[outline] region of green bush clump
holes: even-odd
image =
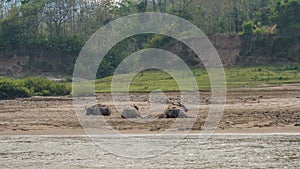
[[[46,78],[38,77],[29,77],[31,78],[19,79],[0,79],[0,99],[12,99],[20,97],[41,96],[58,96],[69,95],[71,91],[71,87],[69,84],[65,83],[54,82]]]
[[[7,99],[14,99],[20,97],[28,97],[30,96],[30,92],[24,87],[21,87],[18,83],[11,81],[13,80],[6,79],[2,79],[4,80],[0,80],[0,100]]]
[[[46,96],[59,96],[66,95],[70,94],[71,89],[69,85],[62,83],[55,82],[51,81],[46,78],[36,77],[30,77],[32,78],[27,78],[22,81],[22,84],[33,94],[31,95]]]

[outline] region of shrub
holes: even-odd
[[[69,84],[65,83],[54,82],[49,80],[45,78],[37,77],[32,77],[30,78],[20,79],[16,80],[10,79],[0,79],[0,99],[14,99],[20,97],[41,96],[58,96],[69,95],[71,91],[71,87]]]
[[[30,95],[29,91],[25,88],[20,86],[15,82],[11,81],[13,80],[6,79],[2,79],[4,80],[0,80],[0,100],[7,99],[14,99],[20,97],[29,97]]]
[[[252,21],[247,21],[242,24],[243,31],[243,35],[252,35],[254,33],[255,27],[255,23]]]
[[[70,86],[64,83],[60,83],[51,81],[46,78],[36,77],[30,77],[32,78],[27,78],[23,80],[23,85],[27,88],[29,89],[32,94],[32,95],[45,96],[59,96],[66,95],[70,94],[71,90]]]

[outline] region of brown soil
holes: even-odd
[[[12,56],[6,56],[0,55],[0,77],[22,77],[30,75],[40,75],[50,77],[62,78],[73,72],[67,72],[63,71],[70,67],[69,63],[73,61],[74,57],[69,56],[59,57],[54,57],[58,54],[49,52],[46,54],[41,50],[40,55],[34,56],[25,56],[13,54]],[[242,42],[240,36],[235,34],[230,35],[222,34],[216,34],[208,36],[208,37],[213,45],[217,51],[224,66],[231,66],[239,64],[237,61],[241,48]],[[178,56],[185,56],[194,57],[196,63],[200,62],[199,63],[199,67],[201,62],[197,56],[190,49],[185,47],[182,43],[178,42],[165,48]],[[265,63],[261,62],[261,58],[256,58],[252,57],[251,63]],[[44,66],[46,62],[47,66]],[[53,57],[48,57],[52,55]],[[28,69],[30,66],[30,70]]]
[[[14,55],[11,57],[6,57],[0,56],[0,77],[15,76],[23,76],[25,75],[24,70],[24,68],[28,63],[30,59],[28,56],[20,56]]]
[[[239,89],[228,91],[227,99],[224,113],[218,127],[217,132],[224,133],[222,132],[239,133],[247,132],[254,133],[284,133],[295,132],[300,133],[300,85],[297,84],[293,85],[288,85],[277,87],[269,87],[250,89]],[[4,135],[19,134],[84,134],[73,107],[71,98],[65,97],[31,97],[33,98],[10,100],[4,100],[0,101],[0,134]],[[116,130],[127,133],[144,133],[161,132],[168,128],[174,123],[175,119],[157,119],[150,123],[143,124],[137,123],[121,118],[119,113],[112,107],[112,116],[103,118]],[[208,92],[201,92],[201,108],[196,121],[191,130],[193,132],[198,132],[202,130],[207,115],[210,99]],[[132,101],[143,109],[148,103],[146,94],[133,94],[131,97]],[[101,103],[112,104],[110,94],[99,94],[97,98]],[[167,93],[170,99],[178,99],[179,93]],[[178,128],[178,131],[189,130],[184,128]],[[178,119],[184,122],[190,119]]]

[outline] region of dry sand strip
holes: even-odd
[[[279,87],[269,87],[253,89],[243,89],[229,90],[223,115],[215,132],[218,133],[300,133],[300,86],[296,84],[294,85],[286,85]],[[0,135],[86,135],[82,129],[72,104],[72,99],[67,97],[34,97],[25,99],[5,100],[0,101]],[[117,132],[131,134],[141,134],[162,133],[169,128],[174,123],[175,119],[158,119],[146,124],[135,123],[126,119],[122,119],[114,107],[112,107],[112,116],[104,118],[109,125]],[[201,99],[200,108],[196,120],[191,128],[179,128],[175,133],[182,132],[201,133],[208,113],[208,109],[210,105],[210,93],[206,92],[200,92]],[[143,109],[147,109],[148,99],[148,94],[131,94],[131,101],[135,103]],[[98,94],[97,96],[99,103],[112,103],[111,95],[107,94]],[[175,92],[173,93],[167,93],[167,97],[171,100],[180,101],[180,93]],[[182,119],[183,124],[186,119]]]

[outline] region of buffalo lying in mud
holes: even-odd
[[[111,111],[109,107],[104,105],[98,104],[95,105],[88,108],[86,108],[86,114],[84,115],[88,115],[89,117],[89,115],[100,116],[109,116],[111,115]]]
[[[131,107],[127,108],[122,111],[121,116],[123,118],[131,119],[136,118],[145,118],[143,119],[152,118],[188,118],[190,117],[184,113],[189,111],[188,110],[183,104],[177,103],[171,103],[173,104],[169,104],[167,109],[163,112],[154,112],[149,115],[145,117],[141,117],[141,114],[138,107],[135,105],[131,105]],[[101,104],[97,104],[88,108],[86,108],[86,114],[84,115],[103,116],[109,116],[111,115],[111,111],[109,107]]]
[[[173,104],[169,104],[167,109],[163,112],[153,112],[149,115],[145,117],[147,118],[190,118],[189,116],[184,113],[189,111],[188,110],[183,104],[179,103],[171,103]]]
[[[144,119],[159,118],[190,118],[183,112],[187,112],[188,110],[185,106],[179,103],[176,104],[174,103],[170,104],[169,105],[165,112],[162,113],[154,112],[144,118]],[[141,118],[140,111],[139,113],[139,108],[135,105],[131,105],[131,107],[123,110],[122,114],[121,112],[121,117],[124,118],[132,119],[133,118]]]
[[[188,109],[183,105],[179,103],[180,104],[175,105],[177,104],[170,104],[165,112],[166,119],[167,118],[188,118],[188,116],[183,112],[188,112]]]
[[[131,105],[131,107],[129,108],[124,109],[122,113],[121,112],[121,117],[124,118],[130,118],[128,119],[133,118],[138,118],[142,117],[140,115],[139,108],[135,105]]]

